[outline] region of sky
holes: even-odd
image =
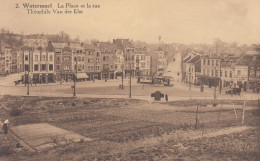
[[[260,0],[0,0],[0,28],[7,28],[12,31],[18,33],[24,32],[24,34],[37,33],[54,34],[63,31],[70,34],[74,38],[78,36],[82,40],[98,39],[101,41],[106,41],[116,38],[126,38],[143,41],[150,43],[157,43],[159,35],[161,35],[161,41],[168,43],[213,43],[214,38],[218,38],[226,42],[236,42],[239,44],[245,44],[260,43]],[[57,15],[53,14],[49,15],[29,15],[26,10],[22,7],[22,3],[41,4],[52,4],[56,9],[57,3],[63,4],[67,3],[78,4],[98,4],[102,8],[96,9],[84,9],[83,14],[71,15]],[[15,8],[15,4],[19,4],[20,8]]]

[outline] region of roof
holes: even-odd
[[[243,55],[241,59],[237,62],[237,65],[241,65],[256,66],[260,66],[260,54],[252,55],[245,54],[247,55]]]
[[[3,41],[0,41],[0,54],[1,54],[5,53],[5,49],[6,47],[10,47],[11,46]]]
[[[199,61],[200,60],[200,56],[198,55],[196,55],[196,56],[187,61],[187,63],[195,63]]]
[[[190,56],[182,61],[184,62],[184,63],[190,60],[191,58],[191,56]]]

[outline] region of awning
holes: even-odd
[[[79,73],[75,74],[77,77],[77,79],[82,79],[89,78],[87,74],[85,73]]]

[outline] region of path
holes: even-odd
[[[36,151],[38,151],[53,147],[57,145],[63,145],[73,143],[83,142],[88,141],[92,141],[92,139],[88,138],[85,137],[80,135],[60,128],[50,125],[46,123],[41,123],[37,124],[33,124],[21,125],[12,127],[13,132],[19,139],[23,141],[29,146]]]

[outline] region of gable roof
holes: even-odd
[[[200,56],[198,55],[196,55],[196,56],[187,61],[187,63],[195,63],[199,61],[200,60]]]

